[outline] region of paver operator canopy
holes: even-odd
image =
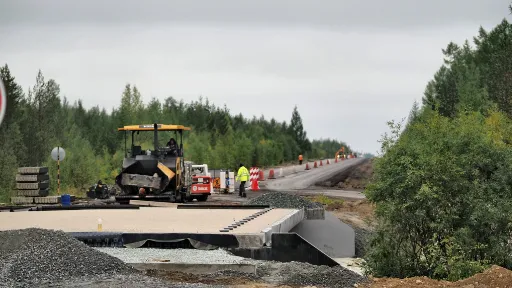
[[[159,195],[173,198],[188,197],[190,184],[191,180],[186,166],[184,161],[183,140],[183,131],[189,131],[192,129],[181,125],[161,124],[156,124],[136,125],[130,125],[117,129],[125,132],[125,158],[123,162],[122,171],[116,178],[116,182],[120,187],[124,198],[131,195],[131,198],[141,198],[150,195]],[[142,146],[135,145],[135,134],[142,132],[153,132],[153,150],[142,151]],[[174,132],[175,136],[177,147],[159,146],[159,132]],[[127,137],[131,131],[131,145],[129,150],[127,146]]]

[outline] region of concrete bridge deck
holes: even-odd
[[[178,209],[174,207],[141,207],[137,209],[123,209],[109,210],[105,209],[60,211],[31,211],[7,213],[0,213],[0,231],[29,228],[37,228],[59,230],[66,232],[98,232],[98,218],[102,221],[102,232],[131,233],[186,233],[209,234],[229,234],[239,236],[253,236],[259,238],[258,243],[268,243],[270,236],[270,232],[288,232],[304,219],[304,211],[296,209]],[[226,231],[227,227],[248,218],[244,223]]]

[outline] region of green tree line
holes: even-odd
[[[100,179],[107,183],[113,183],[114,177],[119,173],[124,155],[124,134],[116,129],[126,125],[160,123],[177,124],[191,127],[193,131],[185,133],[184,142],[185,158],[196,163],[206,163],[212,168],[223,168],[236,169],[238,163],[263,167],[295,161],[300,154],[313,159],[325,157],[333,157],[336,151],[345,143],[330,139],[310,141],[304,128],[297,107],[294,108],[289,122],[279,122],[274,119],[257,118],[247,119],[240,114],[232,115],[227,107],[218,107],[201,97],[188,103],[168,96],[163,102],[153,97],[149,103],[143,103],[141,93],[135,85],[126,84],[119,106],[108,112],[98,106],[85,110],[80,99],[71,105],[65,97],[61,97],[60,85],[54,79],[45,79],[41,70],[37,75],[34,86],[25,93],[11,73],[6,63],[0,70],[0,74],[6,88],[8,107],[4,121],[0,127],[0,201],[7,202],[15,187],[16,167],[45,165],[50,168],[52,192],[56,190],[56,164],[50,157],[51,149],[56,146],[64,147],[67,156],[61,163],[61,182],[64,191],[75,192],[86,188]],[[152,133],[141,133],[138,139],[144,150],[152,147]]]
[[[367,198],[376,204],[377,227],[368,247],[366,270],[377,277],[399,277],[426,276],[440,279],[457,280],[479,272],[493,264],[512,268],[512,60],[512,25],[505,19],[490,31],[481,28],[471,44],[467,41],[461,45],[450,42],[444,50],[444,63],[425,88],[422,106],[417,103],[412,107],[407,123],[389,121],[391,133],[382,138],[382,157],[376,159],[374,179],[366,191]]]

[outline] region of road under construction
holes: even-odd
[[[263,173],[267,176],[277,170],[282,170],[273,177],[259,181],[260,190],[256,191],[248,190],[248,198],[237,197],[237,193],[227,194],[212,194],[209,202],[190,202],[186,204],[151,202],[139,205],[126,205],[97,207],[90,209],[85,205],[76,209],[46,209],[47,211],[26,211],[20,209],[15,213],[0,213],[0,231],[34,228],[61,230],[92,246],[135,247],[198,247],[214,246],[229,249],[234,253],[257,259],[287,261],[300,261],[318,265],[338,265],[333,258],[354,257],[354,233],[350,228],[339,221],[333,226],[331,217],[326,215],[322,207],[276,208],[271,205],[235,205],[255,198],[263,194],[286,192],[291,194],[304,192],[318,181],[325,179],[361,163],[362,159],[349,159],[337,161],[333,159],[324,159],[321,166],[312,162],[280,168],[264,169]],[[312,243],[308,241],[312,235],[324,231],[325,239],[315,239]],[[339,239],[328,239],[334,233],[338,235]]]
[[[67,205],[31,205],[1,210],[15,213],[0,213],[0,232],[34,228],[62,231],[92,247],[131,248],[156,248],[160,249],[185,248],[200,250],[223,249],[235,255],[249,259],[286,262],[294,261],[334,267],[344,263],[337,260],[355,257],[355,234],[352,228],[324,210],[321,204],[304,202],[298,195],[306,193],[317,194],[328,192],[342,196],[346,194],[363,198],[363,194],[353,191],[313,188],[317,182],[324,181],[361,164],[365,160],[336,158],[308,161],[302,164],[262,169],[251,167],[251,179],[246,198],[233,191],[234,181],[225,185],[229,189],[216,193],[207,188],[213,187],[210,175],[203,170],[204,175],[196,175],[193,171],[193,163],[184,162],[182,146],[172,155],[172,148],[162,148],[158,146],[158,132],[172,130],[182,133],[188,129],[184,126],[155,124],[151,125],[125,126],[120,130],[131,134],[132,142],[129,155],[125,159],[122,172],[115,180],[123,189],[122,194],[114,196],[117,200],[121,199],[123,204],[104,205],[93,205],[86,203]],[[161,269],[181,271],[190,264],[184,263],[169,263],[163,268],[161,263],[148,263],[146,258],[129,264],[138,269]],[[154,150],[143,151],[133,143],[133,137],[140,131],[154,132]],[[34,178],[27,173],[48,171],[43,168],[20,168],[20,179]],[[207,190],[208,200],[199,201],[203,191],[192,188],[198,184]],[[265,197],[269,199],[275,196],[279,200],[256,204],[250,202]],[[247,267],[234,265],[228,269],[247,272]],[[225,265],[209,266],[209,271],[225,269]],[[21,183],[20,188],[32,186]],[[198,201],[190,203],[194,196]],[[209,179],[204,184],[202,178]]]

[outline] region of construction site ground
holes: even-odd
[[[361,265],[363,261],[365,240],[372,233],[374,224],[373,205],[366,200],[363,191],[373,173],[371,161],[363,159],[350,159],[340,163],[332,163],[316,168],[309,162],[311,170],[305,170],[305,165],[294,165],[275,170],[277,179],[267,179],[259,182],[260,191],[247,190],[247,198],[238,197],[238,192],[227,194],[212,194],[206,202],[192,203],[188,205],[243,205],[266,193],[280,192],[297,196],[322,204],[326,210],[354,229],[356,236],[356,258],[334,259],[343,265],[335,271],[327,267],[295,262],[287,263],[246,259],[241,260],[220,250],[212,251],[203,251],[191,250],[186,253],[178,251],[140,251],[141,255],[137,256],[128,249],[106,250],[97,249],[128,264],[132,261],[155,263],[223,263],[239,265],[248,264],[258,266],[258,273],[247,273],[228,269],[214,273],[195,273],[146,269],[139,271],[140,275],[111,274],[107,276],[91,276],[55,281],[51,287],[119,287],[131,282],[131,287],[299,287],[363,287],[367,288],[388,287],[512,287],[512,271],[499,267],[493,267],[482,273],[458,282],[437,281],[423,277],[404,279],[385,278],[365,280],[365,277],[358,278],[362,273]],[[184,209],[184,213],[200,213],[202,220],[191,226],[212,230],[211,217],[224,224],[232,221],[231,216],[236,214],[242,218],[248,211],[232,210],[230,216],[222,221],[220,215],[204,215],[207,210],[200,212]],[[14,225],[7,219],[0,220],[2,231],[6,228],[13,229],[20,226],[31,226],[30,221],[43,223],[53,212],[49,211],[40,213],[26,212],[35,215],[46,215],[37,219],[30,217]],[[68,224],[77,227],[83,225],[97,227],[95,211],[89,211],[90,215],[80,215],[81,220],[75,223]],[[129,229],[150,229],[147,231],[161,231],[166,229],[156,223],[153,227],[133,226]],[[280,218],[286,209],[278,209],[271,213],[278,213],[275,217]],[[107,227],[111,221],[116,222],[115,218],[108,216],[104,225]],[[176,211],[176,204],[167,204],[166,207]],[[347,268],[358,274],[348,274],[342,270]],[[260,223],[256,230],[262,229],[266,224]],[[141,207],[139,212],[154,208]],[[193,218],[198,215],[189,215],[184,218]],[[82,213],[87,211],[65,211]],[[267,178],[269,170],[264,172]],[[62,223],[66,223],[66,219],[62,219]],[[140,218],[153,217],[149,215]],[[44,285],[38,287],[50,287]]]
[[[359,285],[357,286],[361,288],[407,288],[411,287],[420,288],[507,288],[512,287],[512,271],[503,268],[498,266],[492,266],[492,267],[469,278],[454,282],[433,280],[426,277],[415,277],[403,279],[390,278],[374,279],[370,282]]]

